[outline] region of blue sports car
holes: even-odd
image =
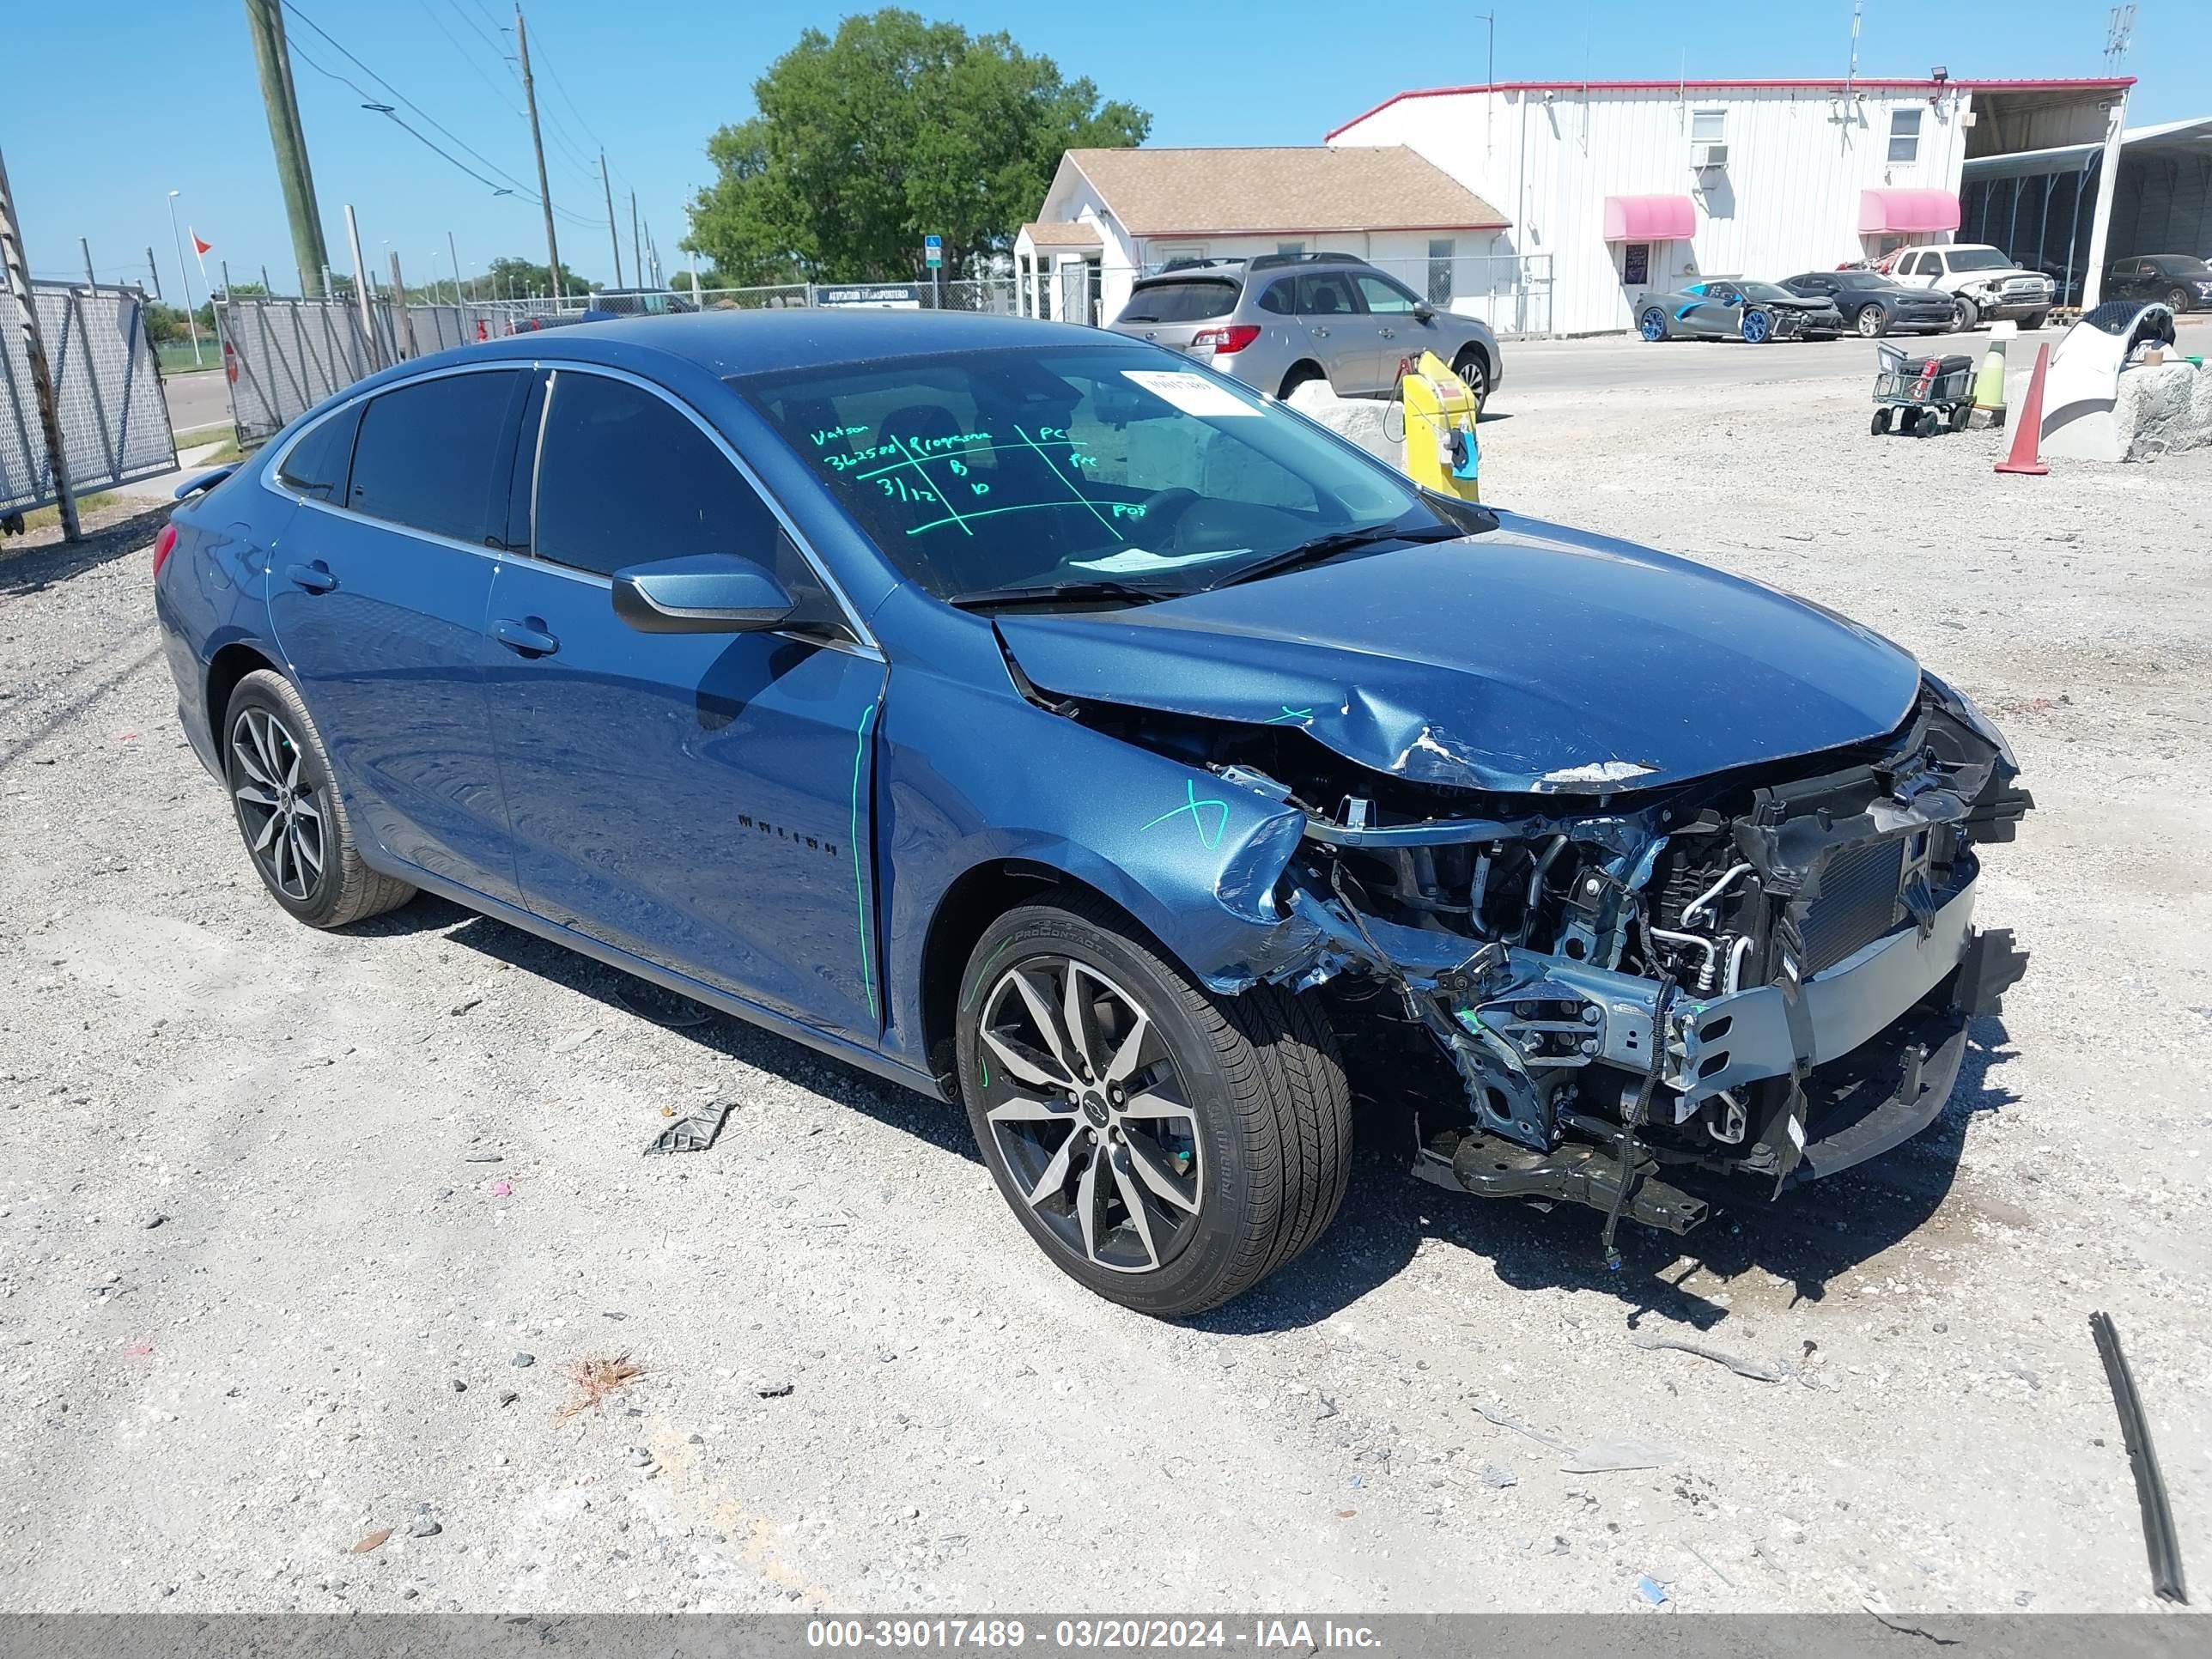
[[[1104,1297],[1161,1316],[1218,1305],[1293,1258],[1327,1228],[1345,1193],[1356,1117],[1399,1135],[1413,1172],[1460,1191],[1564,1203],[1679,1232],[1717,1199],[1831,1174],[1917,1133],[1950,1093],[1966,1027],[2021,970],[2007,934],[1973,927],[1978,847],[2008,840],[2027,801],[2006,744],[1968,701],[1866,629],[1755,584],[1635,546],[1430,495],[1297,413],[1153,345],[1077,327],[960,315],[809,311],[628,320],[465,348],[365,380],[304,416],[241,466],[193,483],[155,549],[155,602],[185,733],[232,801],[244,847],[273,901],[308,926],[341,927],[430,890],[966,1109],[989,1169],[1020,1223],[1057,1264]]]

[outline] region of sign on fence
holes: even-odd
[[[70,489],[79,496],[175,469],[176,453],[155,352],[143,324],[143,297],[136,289],[33,282],[32,290],[53,383]],[[11,324],[0,331],[0,516],[10,517],[58,501],[59,495],[33,400],[23,331]]]
[[[815,304],[825,307],[854,307],[880,308],[919,309],[923,304],[924,285],[909,283],[878,283],[869,284],[817,287],[815,291]]]

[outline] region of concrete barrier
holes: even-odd
[[[1310,381],[1296,388],[1286,401],[1290,407],[1327,427],[1395,467],[1403,467],[1403,409],[1378,399],[1339,398],[1325,381]],[[1385,410],[1392,410],[1388,422],[1392,435],[1385,435]]]
[[[2120,374],[2114,422],[2124,445],[2124,459],[2142,461],[2212,445],[2212,370],[2197,370],[2184,361],[2136,368]]]

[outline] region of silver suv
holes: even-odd
[[[1479,320],[1438,309],[1364,260],[1347,255],[1322,252],[1178,263],[1138,282],[1112,329],[1186,352],[1263,392],[1285,398],[1299,384],[1324,378],[1340,396],[1370,396],[1395,388],[1399,362],[1429,349],[1446,362],[1484,399],[1503,378],[1498,344],[1489,328]]]

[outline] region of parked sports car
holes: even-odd
[[[1680,1232],[1705,1216],[1705,1181],[1759,1202],[1894,1147],[1934,1122],[1954,1087],[1972,1014],[1991,1012],[2024,958],[1974,919],[1980,849],[2008,840],[2028,801],[2005,743],[1970,702],[1887,640],[1824,609],[1685,558],[1436,495],[1267,396],[1163,347],[1094,329],[995,317],[886,311],[728,313],[629,319],[485,343],[404,364],[338,392],[235,468],[197,480],[154,547],[151,594],[186,737],[233,807],[241,858],[289,917],[333,929],[433,892],[961,1109],[1014,1217],[1052,1261],[1098,1294],[1156,1316],[1192,1313],[1249,1289],[1322,1234],[1347,1190],[1356,1098],[1418,1104],[1419,1138],[1393,1142],[1414,1173],[1458,1192],[1585,1206]]]
[[[1728,279],[1709,279],[1691,284],[1679,292],[1646,295],[1638,316],[1638,331],[1647,342],[1686,337],[1738,339],[1754,344],[1787,338],[1833,337],[1844,331],[1843,317],[1832,301],[1799,295],[1776,284]]]
[[[1954,308],[1948,295],[1895,283],[1876,270],[1860,269],[1828,271],[1809,271],[1787,279],[1783,286],[1808,299],[1826,300],[1836,306],[1845,325],[1863,337],[1876,337],[1893,332],[1949,332],[1954,322]]]

